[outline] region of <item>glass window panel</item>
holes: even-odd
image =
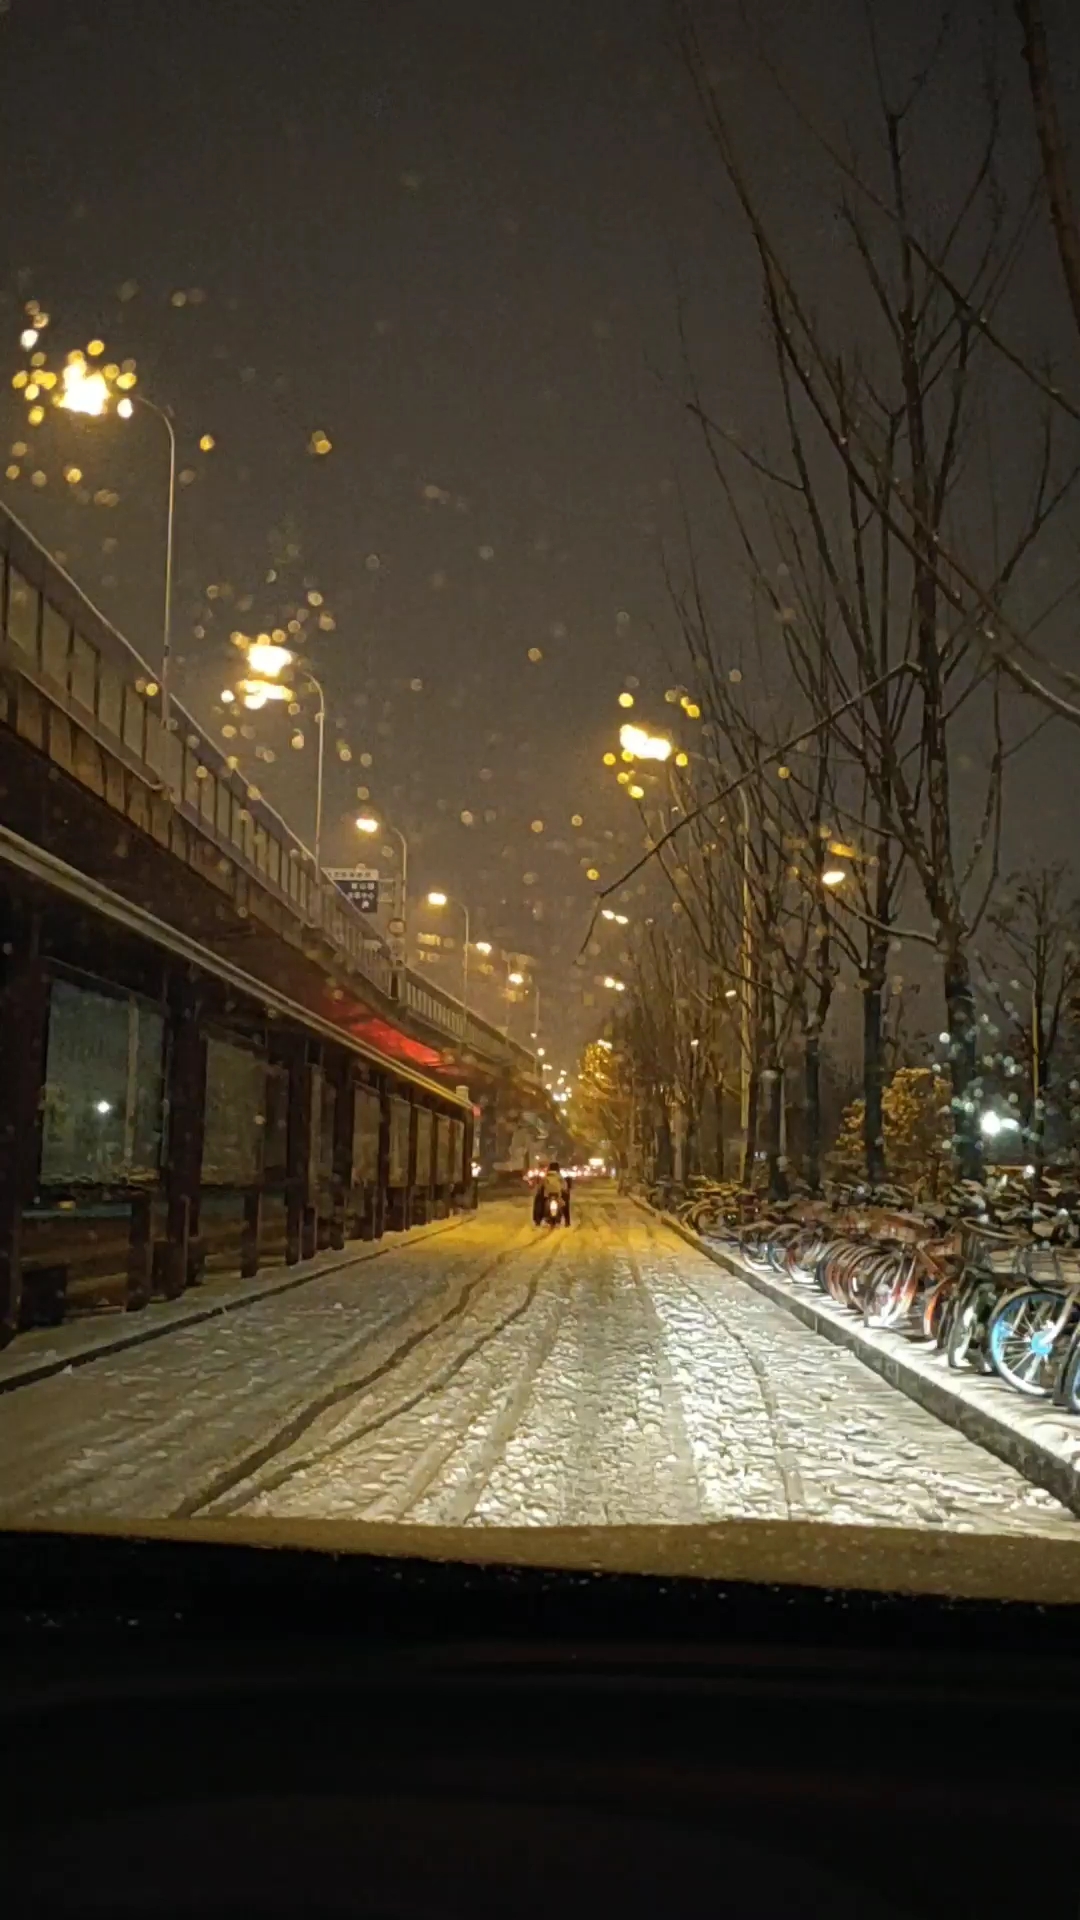
[[[450,1117],[441,1115],[436,1118],[436,1185],[446,1186],[451,1179],[450,1164]]]
[[[266,828],[260,823],[256,822],[254,832],[254,855],[255,863],[259,870],[265,872],[267,868],[268,856],[268,837]]]
[[[68,682],[68,661],[71,631],[69,623],[47,599],[43,605],[42,628],[42,669],[52,679],[66,689]]]
[[[163,1017],[155,1007],[131,997],[109,996],[60,980],[51,987],[43,1116],[41,1180],[46,1184],[116,1184],[155,1175],[159,1167],[163,1086]]]
[[[38,594],[14,567],[9,566],[8,575],[7,631],[9,640],[25,652],[36,657],[37,645]]]
[[[408,1102],[392,1095],[390,1102],[389,1186],[405,1186],[408,1177],[409,1139],[411,1108]]]
[[[377,1092],[369,1088],[357,1088],[355,1098],[352,1158],[352,1185],[359,1186],[375,1184],[378,1176],[378,1147],[381,1112],[381,1101]]]
[[[425,1108],[417,1108],[417,1144],[415,1181],[418,1186],[428,1186],[432,1179],[432,1128],[433,1116],[430,1110]]]
[[[268,846],[268,855],[269,861],[268,868],[270,879],[276,883],[280,883],[281,871],[281,851],[280,844],[275,838],[271,837]]]
[[[220,835],[226,839],[230,837],[231,823],[232,795],[226,782],[220,780],[217,784],[217,828]]]
[[[95,711],[96,700],[98,656],[96,649],[76,631],[73,635],[70,666],[71,682],[71,691],[74,699],[89,712]]]
[[[243,1186],[256,1184],[261,1179],[266,1113],[266,1063],[262,1055],[212,1035],[207,1041],[207,1069],[202,1178],[208,1184]]]
[[[212,825],[215,819],[217,782],[212,773],[207,770],[204,777],[200,782],[200,808],[203,818]]]

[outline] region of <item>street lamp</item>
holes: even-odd
[[[821,875],[822,885],[831,888],[836,888],[843,884],[847,877],[846,870],[838,868],[828,868]]]
[[[269,703],[292,701],[294,688],[281,682],[280,676],[286,669],[296,666],[296,657],[290,648],[275,644],[268,635],[261,635],[246,644],[247,659],[256,677],[241,681],[239,689],[248,710],[257,711]],[[326,700],[322,684],[310,670],[302,667],[299,672],[315,691],[319,702],[316,716],[317,736],[316,805],[314,841],[314,860],[317,885],[321,885],[321,854],[324,801]]]
[[[451,904],[456,905],[462,912],[464,919],[464,937],[462,979],[462,1004],[467,1010],[468,1000],[468,955],[470,939],[468,909],[465,903],[439,890],[431,890],[427,895],[427,902],[432,907],[441,908]]]
[[[401,886],[400,917],[402,925],[402,946],[406,962],[408,958],[408,898],[407,887],[408,865],[408,843],[404,832],[399,828],[380,821],[376,815],[363,814],[356,817],[355,824],[358,831],[369,836],[382,831],[395,835],[401,846]]]
[[[620,728],[619,738],[621,748],[636,758],[667,761],[674,751],[673,742],[665,736],[649,734],[644,728],[628,723]]]
[[[161,678],[161,720],[166,735],[169,725],[173,558],[176,484],[176,435],[171,411],[141,394],[133,394],[137,379],[133,362],[92,367],[85,354],[77,350],[69,354],[58,381],[42,368],[32,368],[24,389],[27,400],[34,402],[39,391],[49,392],[56,408],[91,418],[103,417],[113,404],[119,418],[131,419],[136,403],[154,414],[165,426],[169,450]],[[37,344],[37,328],[29,328],[22,337],[23,343]],[[87,352],[104,354],[104,343],[94,340]],[[30,417],[35,420],[36,407]]]

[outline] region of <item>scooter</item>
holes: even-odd
[[[562,1224],[564,1215],[564,1205],[561,1195],[550,1194],[545,1196],[543,1212],[544,1223],[550,1227],[556,1227]]]

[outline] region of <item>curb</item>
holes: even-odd
[[[374,1243],[361,1243],[355,1253],[344,1250],[333,1260],[302,1263],[305,1270],[293,1269],[237,1295],[196,1304],[149,1324],[131,1325],[128,1330],[111,1332],[92,1344],[68,1353],[51,1352],[35,1359],[28,1356],[25,1364],[8,1373],[0,1372],[0,1396],[124,1350],[143,1345],[178,1331],[242,1309],[363,1262],[370,1261],[392,1251],[404,1251],[434,1236],[462,1225],[469,1216],[465,1211]],[[150,1312],[155,1304],[164,1307],[173,1303],[149,1302]]]
[[[708,1242],[670,1215],[658,1211],[635,1197],[636,1204],[729,1275],[745,1283],[814,1332],[849,1351],[895,1389],[1048,1492],[1080,1517],[1080,1422],[1066,1422],[1049,1403],[1023,1400],[989,1377],[953,1372],[936,1350],[915,1348],[904,1335],[886,1330],[870,1333],[843,1309],[812,1298],[771,1275],[759,1273]]]

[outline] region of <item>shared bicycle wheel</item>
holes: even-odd
[[[1065,1358],[1058,1395],[1060,1401],[1068,1411],[1074,1414],[1080,1414],[1080,1327],[1072,1335]]]
[[[993,1372],[993,1365],[985,1351],[985,1328],[991,1302],[991,1290],[983,1283],[962,1290],[951,1317],[946,1351],[949,1366],[959,1371],[969,1366],[979,1373]]]
[[[1032,1287],[1009,1295],[993,1310],[987,1327],[986,1348],[995,1369],[1016,1391],[1033,1398],[1049,1398],[1054,1388],[1062,1342],[1069,1336],[1061,1324],[1064,1297],[1062,1292]]]

